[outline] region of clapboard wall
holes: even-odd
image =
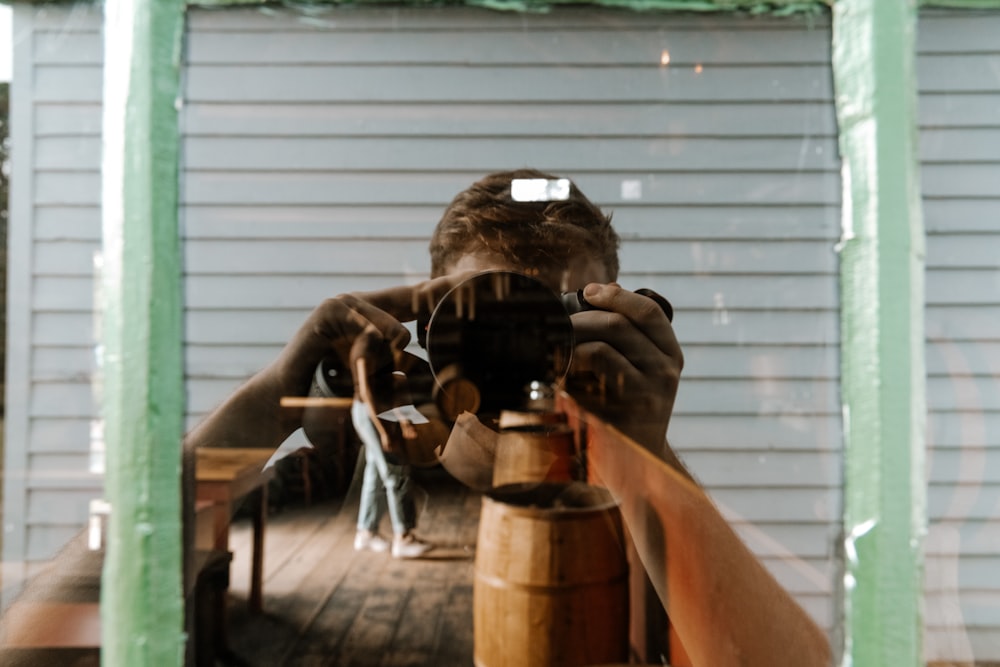
[[[91,426],[99,412],[95,391],[94,255],[100,247],[102,47],[100,6],[34,7],[16,3],[13,7],[14,62],[11,89],[11,178],[8,253],[8,353],[3,493],[3,529],[4,593],[16,589],[20,578],[31,568],[21,567],[48,558],[87,522],[89,500],[102,497],[102,477],[91,454]]]
[[[276,352],[316,302],[338,292],[420,280],[426,273],[428,234],[449,197],[486,171],[529,165],[570,175],[613,216],[624,237],[622,283],[653,287],[672,298],[688,363],[669,437],[763,560],[827,628],[836,622],[833,599],[840,500],[840,447],[836,254],[840,188],[829,70],[829,27],[825,20],[667,15],[561,9],[550,15],[526,16],[467,10],[318,9],[305,16],[279,10],[191,10],[184,68],[182,211],[185,270],[188,421],[192,424]],[[85,521],[87,499],[100,496],[100,476],[89,472],[94,398],[93,258],[100,236],[101,19],[99,7],[15,6],[8,380],[4,493],[4,563],[44,559]],[[921,133],[928,246],[929,489],[931,526],[928,542],[928,657],[996,659],[998,536],[998,370],[997,165],[999,92],[989,64],[996,61],[997,15],[924,14],[920,26]]]
[[[929,12],[922,14],[918,34],[918,76],[923,197],[927,242],[927,311],[929,529],[926,544],[926,655],[927,659],[1000,661],[1000,38],[1000,11],[984,12]]]
[[[195,421],[278,350],[317,302],[340,291],[413,281],[428,274],[427,238],[443,207],[455,193],[486,172],[527,165],[571,176],[592,198],[610,211],[624,237],[622,282],[628,287],[650,286],[672,299],[687,363],[670,435],[673,443],[764,560],[826,628],[833,622],[834,538],[838,530],[841,438],[839,421],[837,259],[840,183],[829,64],[831,35],[826,20],[676,16],[588,10],[558,10],[549,15],[498,14],[480,10],[349,10],[311,13],[191,11],[183,115],[183,219],[185,232],[190,418]]]

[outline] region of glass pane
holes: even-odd
[[[417,459],[409,478],[417,535],[435,548],[415,559],[393,558],[391,516],[380,516],[381,542],[357,533],[365,465],[350,408],[355,387],[320,389],[311,384],[326,353],[296,367],[295,382],[270,393],[246,393],[248,379],[272,364],[317,306],[337,294],[417,285],[431,274],[430,235],[451,198],[488,173],[530,166],[569,179],[612,219],[621,240],[618,280],[627,291],[648,287],[671,301],[673,325],[654,309],[621,340],[600,311],[568,314],[577,338],[609,340],[632,353],[633,374],[616,357],[572,388],[580,403],[661,457],[675,453],[750,552],[733,571],[760,562],[798,606],[740,594],[740,619],[810,618],[837,648],[842,435],[839,400],[837,258],[841,187],[831,84],[829,16],[664,15],[577,7],[530,15],[463,8],[190,9],[182,65],[180,212],[184,258],[187,423],[204,458],[196,482],[191,553],[201,573],[192,599],[193,635],[200,656],[227,649],[258,664],[469,664],[477,651],[485,664],[526,644],[582,651],[601,641],[619,651],[601,662],[626,662],[631,652],[647,662],[681,665],[724,642],[706,641],[694,614],[674,614],[672,642],[659,597],[632,586],[628,627],[621,604],[623,541],[614,526],[608,559],[598,559],[597,536],[607,525],[583,527],[584,540],[530,536],[484,560],[504,520],[486,509],[518,512],[523,500],[482,501],[509,446],[467,476],[459,466]],[[102,482],[93,259],[100,246],[100,190],[102,20],[99,6],[15,6],[8,323],[7,393],[3,485],[3,602],[6,609],[29,580],[43,588],[55,580],[42,571],[61,546],[101,521]],[[622,505],[623,526],[640,545],[631,572],[649,571],[659,592],[678,601],[699,573],[726,574],[711,557],[732,555],[733,542],[683,567],[699,531],[677,530],[690,516],[718,517],[708,504],[678,518]],[[567,542],[567,567],[598,574],[584,602],[558,600],[546,582],[516,583],[513,572]],[[537,301],[615,277],[603,260],[549,276],[547,259],[531,258],[513,267],[549,283]],[[621,455],[639,498],[699,498],[696,491],[644,457]],[[477,340],[474,359],[509,361],[483,371],[500,373],[521,360],[520,347],[501,348],[526,328],[521,311],[494,304],[506,336]],[[420,436],[448,454],[498,437],[487,412],[528,406],[491,404],[477,420]],[[382,427],[421,420],[434,402],[434,382],[409,359],[410,401],[390,406]],[[557,600],[574,608],[544,617],[586,619],[529,642],[513,622]],[[545,438],[570,452],[562,476],[600,471],[599,451],[615,438],[591,441],[586,460],[557,429]],[[656,379],[656,366],[678,360],[670,332],[678,339],[685,363],[673,406],[671,376]],[[586,252],[563,230],[551,244]],[[424,357],[418,324],[406,352]],[[463,268],[499,268],[495,257],[481,257]],[[306,396],[336,399],[304,409],[293,404]],[[562,377],[557,363],[538,371],[543,382]],[[562,503],[594,504],[587,493],[562,497]],[[657,437],[672,407],[666,451]],[[482,376],[470,379],[479,399],[487,398]],[[579,371],[595,347],[574,351]],[[256,399],[243,413],[224,400]],[[521,599],[487,597],[515,588]],[[395,556],[422,550],[401,542]],[[484,319],[490,291],[477,300]],[[464,393],[449,405],[470,408]],[[413,308],[408,294],[395,308]]]
[[[322,299],[347,291],[367,291],[414,283],[428,276],[430,235],[451,198],[487,173],[528,166],[569,178],[612,218],[622,238],[620,283],[629,290],[647,287],[669,298],[685,362],[668,435],[674,449],[754,554],[827,634],[836,634],[835,559],[841,491],[837,268],[840,184],[830,73],[830,28],[825,15],[787,19],[725,15],[646,14],[581,8],[526,15],[466,9],[189,12],[185,68],[183,185],[191,422],[196,424],[252,373],[269,363]],[[263,605],[286,620],[279,628],[268,617],[234,614],[229,641],[238,653],[295,662],[320,653],[333,664],[376,654],[410,664],[466,664],[531,642],[503,634],[503,622],[527,617],[487,584],[513,585],[486,552],[500,547],[493,511],[448,460],[487,439],[475,426],[448,441],[445,466],[412,471],[420,513],[415,532],[437,546],[416,566],[383,554],[353,551],[362,473],[355,466],[358,445],[349,431],[347,451],[336,439],[349,418],[330,409],[331,428],[313,438],[316,449],[288,460],[270,497],[282,510],[268,522]],[[685,664],[683,647],[668,648],[662,610],[632,642],[647,661]],[[501,341],[483,335],[462,368],[504,357],[504,343],[518,332],[504,328]],[[250,549],[235,550],[231,597],[246,598]],[[631,385],[628,400],[639,404],[664,388]],[[682,553],[685,540],[668,530],[665,560]],[[629,529],[654,541],[658,532],[625,513]],[[489,287],[476,297],[476,318],[488,320]],[[663,574],[663,555],[652,546],[646,567]],[[526,568],[534,549],[526,547],[509,558]],[[253,533],[245,521],[234,529],[245,546]],[[311,505],[303,499],[302,475],[311,475]],[[615,615],[607,601],[593,604],[603,618]],[[683,618],[674,626],[683,637],[693,631]],[[489,623],[488,636],[476,636],[475,622]],[[391,520],[382,517],[382,536],[392,535]],[[498,472],[471,477],[492,485]],[[470,382],[486,400],[484,382]]]
[[[928,389],[928,533],[926,543],[925,607],[925,657],[931,664],[990,664],[1000,660],[999,618],[1000,588],[995,574],[1000,556],[1000,425],[998,421],[997,382],[1000,377],[1000,320],[997,316],[997,296],[1000,285],[1000,234],[996,231],[1000,210],[995,184],[1000,176],[998,114],[1000,79],[996,65],[1000,56],[993,36],[1000,27],[1000,11],[922,12],[919,17],[918,70],[923,205],[927,237],[926,317]]]
[[[4,9],[8,19],[0,42],[12,66],[3,85],[5,139],[3,201],[5,298],[5,384],[2,489],[2,567],[0,571],[0,602],[4,610],[0,663],[19,664],[37,654],[48,664],[98,664],[100,575],[108,510],[104,497],[104,448],[100,401],[100,349],[95,318],[100,257],[101,71],[101,8],[81,4],[53,9],[22,7]]]

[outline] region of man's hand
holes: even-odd
[[[388,348],[397,362],[410,340],[410,333],[401,323],[427,317],[444,294],[467,276],[463,274],[425,281],[413,286],[400,286],[372,292],[344,294],[324,301],[310,315],[276,360],[262,372],[287,395],[304,395],[308,393],[314,371],[319,363],[332,353],[337,354],[348,368],[351,364],[351,351],[360,336],[368,339],[367,349]]]
[[[347,294],[328,299],[315,308],[277,358],[242,386],[191,432],[186,439],[186,447],[217,446],[243,446],[276,447],[301,425],[301,415],[296,411],[280,409],[280,399],[285,396],[303,396],[308,395],[314,372],[321,361],[332,354],[338,355],[346,368],[351,368],[351,350],[360,336],[381,341],[368,349],[389,350],[397,362],[404,358],[403,351],[411,337],[402,322],[427,317],[444,294],[470,274],[462,273],[426,281],[413,286],[403,286],[365,293]]]
[[[623,433],[661,457],[666,449],[666,434],[683,366],[683,355],[670,322],[657,303],[649,298],[624,289],[614,283],[603,285],[592,283],[585,288],[584,296],[595,309],[572,315],[576,345],[568,379],[568,389],[587,409],[604,418]]]

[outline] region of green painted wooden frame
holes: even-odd
[[[842,258],[842,379],[845,440],[844,572],[844,665],[921,665],[922,538],[925,532],[923,306],[924,239],[918,178],[914,36],[918,3],[914,0],[757,1],[751,0],[593,0],[590,4],[649,11],[742,11],[777,15],[833,10],[833,62],[844,180]],[[102,663],[110,667],[183,665],[184,623],[183,619],[180,472],[183,402],[181,273],[177,210],[179,59],[185,5],[177,0],[108,0],[106,12],[124,11],[130,20],[116,27],[131,39],[131,56],[110,74],[127,77],[124,94],[105,100],[106,116],[122,122],[105,124],[105,141],[122,149],[120,169],[105,170],[105,202],[120,201],[120,215],[105,213],[105,410],[108,454],[107,495],[114,506],[102,596],[104,628]],[[565,0],[471,0],[453,3],[519,11],[544,11]],[[926,0],[918,6],[976,9],[1000,9],[1000,0]],[[199,6],[264,5],[263,0],[203,0]],[[413,1],[403,4],[441,6],[440,2]]]
[[[182,562],[181,446],[184,413],[181,254],[178,226],[179,129],[175,102],[180,90],[180,54],[184,9],[176,0],[105,0],[105,69],[102,188],[104,390],[103,395],[106,447],[105,495],[112,506],[101,590],[102,646],[102,665],[158,666],[183,665],[185,652]]]
[[[841,390],[844,421],[843,596],[844,665],[922,665],[922,545],[926,522],[924,460],[925,437],[924,302],[924,232],[922,224],[917,152],[915,50],[916,12],[912,2],[879,0],[839,0],[834,6],[833,65],[843,176],[841,263]]]

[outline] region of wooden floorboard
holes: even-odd
[[[228,610],[229,645],[233,655],[226,661],[233,665],[257,666],[434,667],[468,666],[472,664],[472,581],[481,496],[463,487],[440,470],[417,472],[418,534],[438,545],[422,560],[396,560],[389,555],[353,551],[353,539],[357,516],[356,483],[343,499],[321,501],[310,506],[281,510],[268,518],[264,563],[263,614],[250,614],[245,606],[249,585],[250,525],[246,519],[234,522],[230,545],[234,554]],[[392,534],[386,517],[382,534]]]

